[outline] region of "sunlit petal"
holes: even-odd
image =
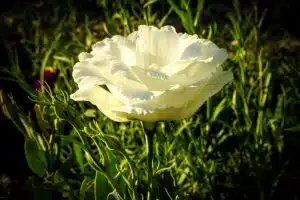
[[[146,68],[153,64],[158,64],[156,65],[162,66],[167,64],[171,62],[178,57],[179,38],[174,28],[170,26],[166,26],[160,29],[153,26],[149,26],[141,25],[138,29],[138,37],[136,41],[136,54],[137,62],[136,62],[138,66]]]
[[[147,90],[146,86],[138,81],[132,73],[130,68],[122,63],[112,60],[103,60],[101,61],[91,61],[79,62],[74,66],[73,73],[73,77],[75,81],[78,84],[79,88],[83,85],[87,86],[88,85],[94,86],[95,85],[113,84],[121,87],[125,87],[137,90]]]
[[[127,114],[121,113],[112,112],[112,110],[120,107],[124,105],[116,98],[110,93],[104,89],[98,86],[94,86],[96,87],[89,88],[84,90],[80,89],[73,94],[71,96],[72,99],[76,101],[88,101],[97,106],[98,109],[109,118],[115,121],[121,122],[125,122],[129,120],[128,119],[126,115]]]
[[[116,109],[114,109],[114,112],[120,114],[128,114],[129,118],[132,119],[136,119],[148,122],[162,121],[166,121],[175,120],[179,118],[181,116],[182,108],[169,108],[153,109],[145,107],[146,108],[141,107],[127,106],[123,106],[123,107]]]
[[[225,85],[233,79],[233,75],[231,72],[227,71],[218,70],[218,72],[213,75],[205,84],[201,84],[197,93],[196,94],[195,98],[186,105],[186,107],[183,112],[181,118],[185,118],[190,116],[197,111],[202,104],[209,98],[221,90],[224,85]]]

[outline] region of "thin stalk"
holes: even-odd
[[[147,200],[151,200],[152,199],[153,185],[153,171],[152,167],[153,153],[153,137],[154,135],[150,133],[151,134],[146,133],[146,137],[147,153],[148,154],[147,158],[147,162],[148,180],[148,187]]]
[[[147,200],[152,200],[153,198],[153,142],[155,130],[155,123],[152,123],[142,122],[143,128],[146,135],[146,139],[147,155],[147,169],[148,187],[147,196]]]

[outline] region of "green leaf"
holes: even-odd
[[[74,143],[73,142],[73,147],[75,158],[82,172],[84,169],[84,157],[82,149],[80,146]]]
[[[12,96],[7,96],[1,88],[0,93],[0,109],[6,118],[10,119],[14,124],[19,131],[25,136],[27,136],[26,134],[26,130],[25,130],[21,121],[23,117],[21,112],[20,111],[16,105],[12,98]],[[22,117],[20,117],[21,115]]]
[[[200,19],[203,12],[203,9],[205,0],[198,0],[197,6],[197,10],[194,20],[194,25],[193,23],[194,27],[195,27],[199,25]]]
[[[57,136],[61,138],[61,144],[62,146],[69,145],[71,143],[75,144],[83,150],[86,151],[87,149],[78,139],[78,137],[71,135],[59,135]]]
[[[117,160],[115,155],[109,150],[107,151],[108,157],[109,165],[106,167],[109,168],[110,173],[112,177],[116,176],[118,172],[115,166],[117,164]]]
[[[219,115],[224,109],[227,105],[227,100],[225,97],[214,109],[213,115],[211,119],[211,122],[215,121],[217,119]]]
[[[107,197],[112,191],[112,189],[109,183],[106,178],[101,172],[97,171],[96,174],[95,179],[94,192],[95,200],[103,200],[107,199]]]
[[[182,23],[184,27],[187,31],[189,33],[195,33],[195,31],[193,25],[191,13],[182,9],[178,6],[177,5],[174,1],[175,0],[169,0],[166,2],[168,2],[170,6],[175,12],[179,17],[180,18]]]
[[[145,8],[151,5],[151,4],[155,4],[153,3],[157,2],[157,0],[149,0],[148,2],[144,4],[143,8]]]
[[[86,177],[85,177],[83,181],[82,182],[80,189],[80,195],[79,199],[82,200],[84,200],[86,196],[86,194],[89,190],[93,184],[93,180],[91,180]]]
[[[32,171],[36,174],[41,177],[43,177],[47,169],[48,165],[46,157],[45,151],[39,149],[35,141],[28,139],[26,139],[25,142],[24,146],[25,150],[25,155],[29,166]]]
[[[95,160],[90,154],[88,151],[85,151],[85,154],[84,154],[87,161],[87,162],[92,169],[96,171],[102,170],[101,166],[99,166],[97,162]]]
[[[120,189],[123,194],[125,193],[127,188],[127,184],[124,179],[123,176],[121,176],[118,183]],[[128,185],[128,187],[131,187],[131,185]]]
[[[114,136],[110,135],[105,135],[105,137],[104,138],[100,138],[107,144],[108,149],[111,150],[116,150],[121,152],[125,151],[118,138]]]
[[[96,117],[97,112],[96,109],[87,109],[84,113],[85,116],[87,117],[91,117],[92,118]]]

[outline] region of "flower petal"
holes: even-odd
[[[206,59],[211,57],[216,54],[216,52],[221,49],[215,44],[211,41],[206,39],[200,38],[196,35],[181,34],[181,33],[177,35],[179,35],[180,43],[181,54],[180,55],[180,59],[184,60],[187,59],[192,59],[197,58],[201,60],[206,60]]]
[[[132,71],[140,82],[143,82],[150,91],[160,91],[165,90],[170,88],[172,83],[169,80],[169,76],[159,71],[155,70],[142,68],[137,66],[134,66],[130,69],[132,69]]]
[[[134,76],[131,71],[131,69],[122,63],[114,60],[110,60],[106,59],[108,60],[94,61],[89,60],[85,61],[76,63],[73,69],[73,77],[79,88],[84,87],[99,85],[110,84],[122,87],[130,88],[134,90],[147,90],[146,86],[138,81]]]
[[[127,39],[135,44],[138,36],[138,31],[135,31],[131,33],[127,36]],[[135,47],[134,48],[135,50]]]
[[[192,86],[179,88],[172,91],[168,91],[148,101],[141,102],[129,105],[125,105],[121,107],[114,109],[114,112],[119,113],[127,114],[130,116],[129,118],[141,120],[151,122],[163,120],[173,120],[182,119],[190,116],[195,113],[204,102],[210,97],[219,91],[220,91],[223,86],[233,79],[233,74],[228,71],[223,71],[220,67],[209,79],[204,82],[200,82],[196,85]],[[181,94],[182,99],[178,98]]]
[[[153,95],[150,99],[140,102],[130,104],[130,106],[137,107],[145,108],[146,107],[150,107],[155,110],[156,109],[171,107],[175,108],[179,108],[184,107],[187,103],[195,98],[195,95],[199,88],[195,87],[185,87],[179,86],[179,87],[168,90],[162,92],[161,91],[159,95]]]
[[[117,36],[119,35],[112,37],[112,39],[118,46],[120,59],[128,66],[132,66],[136,65],[136,55],[135,51],[136,45],[134,41],[132,41],[134,35],[129,35],[130,39],[128,39],[122,36]]]
[[[222,71],[220,68],[207,82],[203,84],[201,83],[198,91],[194,99],[188,103],[182,114],[180,119],[182,119],[190,116],[194,114],[203,104],[206,100],[221,90],[224,85],[225,85],[233,79],[233,74],[229,71]]]
[[[212,72],[216,70],[214,69],[219,66],[221,64],[227,59],[228,55],[225,49],[219,49],[219,48],[212,51],[210,51],[214,53],[208,54],[208,50],[203,50],[203,52],[206,51],[206,55],[202,55],[195,50],[195,52],[191,52],[189,58],[187,54],[186,56],[188,57],[184,57],[184,59],[174,62],[171,63],[162,67],[161,72],[162,72],[172,77],[173,75],[175,79],[175,77],[178,76],[189,76],[195,74],[195,71],[197,74],[202,73],[204,74],[208,71]],[[194,57],[198,55],[198,57]]]
[[[179,51],[180,52],[178,58],[174,60],[170,63],[162,67],[161,71],[167,75],[171,76],[184,71],[186,67],[191,66],[190,64],[195,61],[202,63],[206,63],[206,65],[210,64],[213,68],[218,66],[226,60],[228,56],[226,50],[219,48],[212,42],[208,40],[204,39],[199,39],[197,35],[192,35],[183,34],[179,33],[180,42]],[[201,73],[202,68],[196,71],[198,71]],[[211,70],[214,71],[214,69]]]
[[[135,90],[128,88],[123,88],[108,84],[107,86],[112,94],[122,102],[126,104],[131,104],[140,102],[148,100],[160,94],[161,92],[150,91],[140,90]]]
[[[94,87],[86,89],[80,89],[71,95],[71,99],[75,100],[76,101],[88,101],[97,106],[100,111],[109,118],[115,121],[120,122],[124,122],[128,121],[126,114],[112,112],[112,108],[113,109],[120,107],[124,105],[110,93],[104,89],[98,86],[94,86]]]
[[[113,110],[117,113],[126,113],[131,117],[129,118],[137,119],[150,122],[164,120],[175,120],[181,117],[181,116],[184,111],[185,107],[188,103],[194,99],[199,89],[198,87],[181,87],[165,91],[161,94],[156,96],[153,95],[151,99],[143,101],[133,103],[125,105]]]
[[[135,44],[135,42],[122,36],[116,35],[111,38],[107,38],[102,41],[99,42],[92,46],[92,50],[90,54],[93,55],[92,60],[97,60],[108,59],[106,58],[118,60],[124,63],[125,65],[130,66],[136,65]]]
[[[178,57],[179,38],[174,27],[170,26],[166,26],[159,29],[153,26],[140,25],[138,28],[138,37],[136,41],[136,64],[141,67],[146,68],[153,64],[160,66],[165,65],[173,61]]]
[[[211,76],[212,73],[215,73],[218,68],[220,68],[219,66],[226,58],[224,55],[222,50],[220,50],[220,57],[218,52],[212,59],[202,60],[201,62],[200,60],[194,61],[189,60],[181,61],[175,63],[174,68],[176,68],[177,72],[170,77],[170,81],[175,82],[179,84],[184,86],[193,84],[199,81],[206,79]],[[181,68],[182,70],[179,69]]]
[[[132,71],[136,76],[139,80],[145,84],[149,90],[161,91],[168,90],[177,86],[178,85],[183,86],[187,86],[206,79],[211,76],[211,74],[215,72],[221,63],[225,60],[227,55],[225,51],[221,50],[215,53],[217,54],[213,58],[205,60],[184,60],[178,61],[162,67],[159,71],[149,70],[135,66],[132,67]]]
[[[164,121],[176,120],[180,117],[182,112],[182,108],[172,108],[154,109],[156,110],[152,109],[138,107],[130,106],[125,106],[114,110],[115,113],[123,114],[127,114],[129,119],[135,119],[147,122]]]

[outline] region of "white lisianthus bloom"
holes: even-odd
[[[75,64],[73,72],[73,77],[79,88],[71,97],[74,101],[88,101],[97,106],[99,110],[112,120],[120,122],[136,119],[148,122],[153,122],[163,120],[173,120],[182,119],[190,116],[195,113],[202,104],[210,97],[216,93],[226,84],[233,79],[233,74],[228,71],[223,71],[220,66],[227,58],[227,52],[223,49],[218,48],[213,42],[205,39],[200,39],[195,35],[190,35],[179,33],[171,26],[165,26],[159,29],[153,26],[140,25],[137,30],[126,37],[117,35],[99,42],[92,46],[92,51],[89,53],[81,53],[79,56],[79,61]],[[107,86],[107,90],[102,86]]]

